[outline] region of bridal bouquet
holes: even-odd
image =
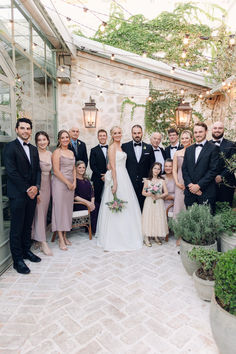
[[[145,189],[145,191],[150,193],[154,195],[162,194],[162,185],[160,184],[151,184],[151,186]],[[156,200],[153,200],[153,203],[156,203]]]
[[[117,197],[116,193],[112,196],[114,196],[113,200],[111,202],[107,202],[106,204],[111,211],[117,213],[117,212],[121,212],[125,207],[125,205],[127,202],[128,201],[124,201],[118,198]]]

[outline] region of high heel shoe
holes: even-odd
[[[33,246],[34,250],[36,250],[40,248],[40,243],[37,241],[35,241]]]
[[[59,240],[59,248],[64,251],[67,251],[68,249],[66,246],[64,242],[60,242]]]
[[[155,237],[155,241],[158,245],[162,245],[162,242],[159,237]]]
[[[148,237],[146,235],[144,239],[144,244],[148,247],[152,247],[152,244],[150,242]]]
[[[66,237],[64,237],[64,241],[65,245],[71,246],[72,244],[71,240],[70,242]]]
[[[44,253],[45,255],[49,256],[53,256],[53,254],[47,243],[48,242],[42,242],[40,246],[40,251]]]

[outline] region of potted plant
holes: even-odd
[[[188,251],[192,251],[193,247],[200,248],[200,247],[212,249],[217,249],[217,244],[216,239],[220,234],[222,229],[219,215],[213,216],[210,211],[210,207],[205,204],[202,205],[194,204],[186,210],[181,211],[178,215],[176,219],[170,220],[169,225],[173,231],[176,238],[181,238],[180,248],[180,252],[181,260],[187,273],[191,275],[200,267],[200,263],[195,260],[191,260],[188,256]]]
[[[192,259],[197,261],[201,264],[200,268],[193,273],[194,284],[198,294],[201,299],[207,301],[211,301],[214,289],[214,271],[218,260],[219,260],[221,253],[218,252],[212,249],[208,249],[198,248],[194,247],[189,253],[188,251],[188,256]]]
[[[215,278],[215,293],[212,298],[210,310],[210,320],[213,336],[221,354],[230,354],[235,353],[236,345],[236,249],[234,249],[222,254],[217,264],[214,272]]]
[[[228,250],[236,248],[236,211],[231,208],[228,203],[223,203],[217,202],[216,207],[216,212],[219,216],[220,215],[223,232],[220,237],[221,249],[222,252],[227,252]]]

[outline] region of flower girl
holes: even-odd
[[[161,245],[162,243],[159,237],[165,237],[168,233],[168,229],[167,218],[164,203],[164,199],[168,194],[168,192],[165,181],[161,176],[162,167],[161,163],[156,162],[152,166],[149,173],[149,177],[144,181],[144,185],[142,193],[146,198],[144,204],[142,216],[142,227],[144,239],[144,244],[149,247],[153,246],[151,245],[149,238],[154,237],[157,244]]]

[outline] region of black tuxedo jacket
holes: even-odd
[[[105,174],[107,170],[107,163],[101,147],[99,146],[101,145],[98,145],[91,149],[89,161],[92,172],[91,180],[94,181],[97,179],[101,180],[101,174]]]
[[[197,162],[195,164],[195,153],[196,145],[194,144],[187,148],[185,153],[184,158],[182,169],[183,176],[185,187],[186,187],[185,192],[186,195],[190,193],[191,194],[187,186],[191,183],[199,185],[202,192],[206,197],[211,198],[215,198],[215,192],[216,194],[215,185],[215,178],[218,172],[219,166],[219,149],[213,144],[207,141],[203,147],[199,155]]]
[[[30,158],[31,162],[29,162],[28,158],[21,144],[18,139],[16,139],[6,145],[4,152],[4,164],[6,169],[7,177],[7,194],[9,198],[16,198],[26,196],[27,189],[31,186],[36,186],[40,189],[41,177],[41,170],[40,168],[38,151],[36,147],[30,144],[29,143]]]
[[[226,180],[226,183],[232,186],[234,186],[236,185],[236,181],[234,173],[230,172],[228,169],[222,156],[220,154],[219,159],[219,169],[218,174]],[[227,159],[231,158],[234,153],[235,155],[236,151],[236,144],[233,142],[229,140],[223,138],[223,139],[219,147],[219,151],[225,155],[223,156]],[[212,141],[213,140],[209,141],[212,142]]]
[[[171,149],[171,145],[170,145],[166,147],[165,150],[165,159],[170,158],[171,158],[171,154],[170,153]],[[184,147],[179,144],[177,148],[177,149],[174,150],[177,151],[183,149],[183,148]]]
[[[138,182],[142,182],[143,178],[148,176],[149,171],[152,165],[155,161],[155,155],[154,157],[153,147],[149,144],[142,142],[142,152],[141,157],[139,162],[137,162],[133,144],[133,140],[129,142],[122,145],[122,150],[127,153],[126,167],[130,177],[132,184],[134,185]]]
[[[72,143],[69,144],[69,148],[72,152],[73,151],[75,157],[75,161],[76,161],[80,160],[84,162],[87,168],[88,163],[88,159],[86,145],[84,142],[78,139],[77,140],[77,149],[78,153],[76,155],[76,152]]]

